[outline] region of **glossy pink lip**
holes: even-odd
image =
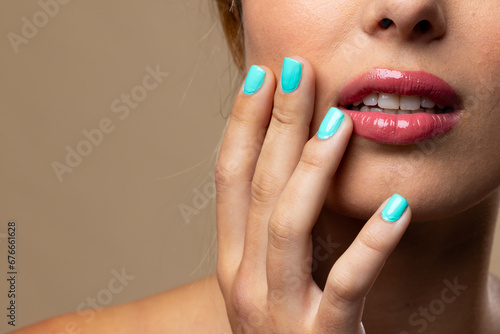
[[[341,109],[349,114],[353,121],[355,134],[379,142],[391,144],[412,144],[449,131],[460,119],[461,100],[451,86],[441,79],[431,74],[420,71],[403,71],[375,68],[352,81],[342,90],[339,104]],[[380,112],[365,112],[346,110],[348,105],[360,100],[373,92],[403,95],[415,95],[427,97],[437,103],[452,108],[453,112],[440,114],[421,113],[407,114],[392,114]]]

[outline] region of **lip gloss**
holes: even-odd
[[[461,102],[459,97],[450,85],[443,80],[431,74],[420,71],[401,71],[376,68],[352,80],[341,92],[342,97],[339,103],[341,110],[349,114],[353,121],[355,134],[378,142],[397,145],[412,144],[449,131],[461,120]],[[360,111],[350,110],[345,107],[362,99],[373,92],[380,93],[426,97],[439,104],[452,108],[452,112],[436,114],[424,112],[418,112],[407,114],[394,114],[377,111]]]

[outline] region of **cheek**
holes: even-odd
[[[348,30],[343,21],[348,11],[348,5],[342,3],[349,1],[325,1],[297,0],[293,1],[283,0],[270,1],[266,0],[243,2],[245,41],[245,49],[247,66],[258,63],[270,66],[280,66],[283,58],[287,56],[304,56],[314,63],[320,61],[325,55],[325,50],[332,51],[331,46],[341,40],[343,35]]]
[[[276,73],[280,73],[282,58],[295,55],[306,57],[316,69],[316,110],[325,110],[331,103],[331,92],[339,90],[344,79],[350,77],[349,69],[366,68],[375,65],[400,66],[405,67],[407,63],[397,63],[398,58],[420,61],[423,68],[442,72],[446,79],[464,98],[466,113],[459,126],[441,141],[424,143],[396,157],[390,149],[385,149],[359,138],[352,140],[327,197],[327,207],[354,216],[370,216],[380,203],[395,192],[404,194],[411,201],[415,217],[424,220],[467,208],[500,186],[500,132],[498,128],[500,124],[500,14],[497,0],[473,1],[454,8],[450,13],[449,34],[442,42],[420,53],[411,48],[405,57],[392,57],[390,47],[378,58],[365,50],[378,40],[360,33],[358,17],[361,1],[322,0],[253,0],[243,1],[246,65],[259,64],[268,66]],[[321,119],[314,116],[312,128],[317,130]]]
[[[500,13],[497,8],[493,9],[486,6],[468,17],[466,21],[462,26],[462,51],[465,56],[462,58],[463,80],[462,85],[465,92],[465,108],[467,113],[463,123],[463,131],[469,134],[469,141],[474,144],[473,148],[484,163],[496,161],[497,165],[495,170],[496,174],[500,169],[500,163],[498,146],[500,145],[500,132],[497,128],[500,124]],[[489,10],[498,14],[493,16]]]
[[[497,4],[493,6],[494,1],[485,1],[479,8],[472,8],[462,14],[458,23],[450,28],[458,31],[453,39],[457,56],[452,69],[461,68],[458,77],[462,77],[462,82],[455,83],[463,88],[465,97],[466,109],[481,108],[479,112],[483,117],[498,117],[500,97],[500,12]]]

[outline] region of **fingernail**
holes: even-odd
[[[338,108],[332,107],[327,113],[322,122],[319,128],[318,133],[318,137],[321,139],[327,139],[335,134],[342,123],[344,119],[344,115]]]
[[[297,89],[301,79],[302,71],[302,64],[296,60],[286,57],[285,57],[283,62],[281,82],[281,85],[284,92],[289,93]]]
[[[256,65],[253,65],[249,70],[247,76],[245,80],[244,89],[244,93],[248,95],[252,95],[256,92],[262,87],[266,73],[263,69]]]
[[[398,220],[406,209],[408,205],[407,200],[403,197],[395,193],[390,199],[386,205],[382,213],[382,216],[384,220],[391,222]]]

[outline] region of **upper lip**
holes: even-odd
[[[436,103],[455,109],[461,109],[461,99],[450,85],[435,75],[421,71],[401,71],[382,68],[375,68],[353,79],[342,89],[339,104],[341,106],[347,106],[360,100],[373,92],[382,93],[404,95],[416,95],[429,98]]]

